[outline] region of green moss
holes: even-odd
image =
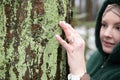
[[[52,75],[56,75],[57,65],[57,58],[58,54],[55,53],[57,53],[57,49],[59,45],[54,36],[56,35],[54,34],[61,34],[61,30],[58,25],[58,22],[61,20],[65,20],[66,13],[63,14],[65,15],[59,15],[57,5],[55,4],[58,4],[54,1],[46,0],[45,4],[44,2],[45,6],[44,4],[45,8],[45,12],[44,19],[42,22],[42,29],[44,29],[44,33],[40,36],[44,39],[46,38],[48,41],[47,45],[46,43],[46,49],[45,47],[43,58],[44,56],[43,61],[44,61],[42,67],[43,74],[41,78],[41,80],[45,80],[46,76],[48,78],[46,79],[53,80],[56,78]],[[66,6],[65,8],[66,3],[64,3],[62,7],[64,7],[64,11],[66,11]],[[49,65],[46,64],[48,63]],[[63,2],[65,2],[64,0]]]
[[[4,47],[4,43],[6,32],[6,18],[4,10],[4,5],[2,4],[0,4],[0,60],[1,58],[0,63],[0,79],[4,79],[5,77],[5,71],[6,73],[5,66],[6,68],[5,62],[6,64],[5,55],[4,49],[3,45]]]
[[[2,60],[0,60],[0,79],[5,79],[5,72],[6,72],[5,68],[7,68],[8,73],[9,71],[8,78],[11,80],[23,80],[23,77],[28,74],[31,80],[35,74],[37,79],[39,75],[40,80],[54,80],[58,69],[58,61],[57,63],[58,57],[58,52],[59,44],[55,38],[55,34],[62,34],[62,30],[59,28],[58,23],[61,20],[65,20],[66,16],[66,7],[67,2],[64,0],[58,0],[62,2],[58,3],[57,0],[47,0],[44,1],[44,14],[40,15],[35,11],[33,13],[35,14],[31,17],[32,12],[33,4],[31,0],[24,0],[22,4],[22,0],[21,2],[21,6],[17,0],[11,4],[12,0],[6,0],[8,1],[3,0],[4,3],[6,4],[10,4],[12,8],[11,9],[11,13],[10,19],[11,17],[10,31],[13,37],[12,38],[8,45],[8,49],[7,47],[4,53],[4,47],[3,47],[5,39],[6,33],[6,17],[4,8],[4,4],[2,5],[0,5],[0,26],[3,26],[1,27],[0,28],[0,49],[1,51],[0,56]],[[64,52],[60,54],[63,56],[61,61],[59,64],[61,69],[59,73],[63,73],[59,75],[65,74],[65,72],[62,72],[63,67],[65,71],[65,64],[63,63],[67,62],[65,60]],[[19,6],[25,7],[25,10],[21,9],[25,12],[24,17],[26,17],[19,22],[19,15],[17,14],[18,9],[20,9]],[[35,30],[34,35],[32,31],[33,26],[31,25],[38,25],[39,28]],[[59,10],[63,10],[63,11],[60,15]],[[58,8],[59,5],[61,5],[61,7]],[[10,66],[5,66],[7,64]],[[28,73],[25,72],[28,71]],[[16,46],[17,44],[17,48]]]
[[[6,34],[5,35],[6,31],[6,18],[4,10],[4,5],[2,3],[0,6],[0,27],[1,25],[0,30],[0,37],[2,37],[3,38]]]
[[[1,0],[1,3],[4,4],[8,4],[13,0]]]
[[[18,79],[14,76],[16,76],[13,71],[13,67],[10,67],[10,76],[11,74],[10,80],[16,80]]]
[[[31,26],[30,28],[31,24],[31,17],[30,19],[31,13],[32,5],[31,1],[28,1],[27,5],[28,5],[26,8],[27,13],[27,17],[25,19],[22,23],[21,25],[22,31],[20,37],[19,35],[20,39],[20,46],[18,47],[19,57],[18,56],[19,60],[19,61],[16,65],[17,68],[19,73],[19,80],[22,80],[23,75],[24,76],[27,69],[28,66],[29,68],[30,64],[25,61],[26,59],[26,54],[25,50],[31,42],[32,41],[31,34]]]

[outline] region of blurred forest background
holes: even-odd
[[[73,0],[73,19],[71,24],[85,40],[86,42],[86,58],[88,59],[94,50],[96,50],[94,38],[94,36],[95,22],[97,14],[104,0]]]

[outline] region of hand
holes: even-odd
[[[68,42],[67,42],[64,40],[58,35],[56,35],[56,38],[59,43],[65,48],[67,52],[68,62],[70,68],[70,72],[74,75],[78,75],[79,74],[83,75],[86,71],[86,68],[84,56],[85,46],[85,42],[81,37],[71,26],[71,25],[63,21],[60,21],[59,24],[61,28],[62,28],[65,33],[66,39],[67,37]]]

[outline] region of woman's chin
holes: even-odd
[[[103,47],[103,51],[107,54],[111,54],[113,49],[114,48],[111,48]]]

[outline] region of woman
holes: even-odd
[[[67,52],[68,62],[70,69],[70,73],[68,76],[68,80],[120,80],[120,0],[105,0],[102,7],[101,8],[97,17],[95,33],[96,42],[96,46],[98,50],[94,53],[88,61],[87,63],[87,67],[86,65],[84,57],[85,47],[85,42],[77,32],[67,23],[61,20],[59,24],[64,31],[67,39],[68,41],[68,43],[64,40],[58,35],[56,35],[56,38],[61,45],[65,48]]]

